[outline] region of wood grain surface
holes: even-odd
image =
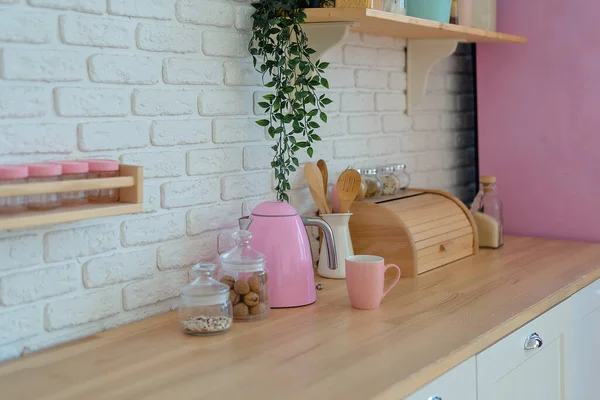
[[[169,313],[92,336],[83,340],[0,365],[0,399],[70,399],[345,399],[400,399],[491,345],[600,277],[600,244],[527,238],[506,237],[505,246],[498,250],[483,250],[474,256],[426,273],[414,279],[402,279],[384,300],[379,310],[363,311],[351,309],[343,281],[318,279],[324,286],[315,305],[292,309],[273,309],[267,320],[255,323],[235,323],[228,334],[207,338],[185,336],[180,332],[176,313]]]
[[[307,15],[306,23],[340,22],[357,22],[358,24],[349,30],[377,35],[402,37],[408,39],[453,39],[461,41],[478,43],[487,42],[526,43],[526,38],[519,36],[483,30],[475,28],[445,23],[402,15],[368,8],[313,8],[304,10]]]

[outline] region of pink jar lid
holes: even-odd
[[[76,174],[87,173],[89,170],[89,166],[88,162],[82,161],[77,161],[65,160],[63,161],[54,161],[50,163],[54,164],[58,164],[62,166],[62,174]]]
[[[14,180],[27,178],[29,176],[28,167],[24,165],[0,165],[0,179],[5,180]]]
[[[45,177],[60,176],[62,172],[62,168],[60,164],[44,163],[40,163],[36,164],[28,164],[29,174],[30,177]]]
[[[119,171],[119,162],[115,160],[93,159],[87,161],[89,165],[89,171],[92,172]]]

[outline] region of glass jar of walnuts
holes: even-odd
[[[233,306],[233,315],[234,321],[253,321],[265,319],[269,313],[268,292],[268,277],[265,256],[253,250],[250,245],[252,233],[245,230],[239,230],[232,235],[236,245],[232,250],[223,254],[219,257],[220,265],[218,277],[221,283],[230,286],[229,298]]]

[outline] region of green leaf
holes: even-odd
[[[296,157],[292,157],[292,161],[295,166],[299,166],[299,161]]]
[[[329,65],[329,63],[327,62],[323,62],[321,63],[317,66],[321,69],[324,69],[328,67]]]
[[[288,168],[289,171],[294,172],[296,171],[296,168],[295,167],[290,165]]]
[[[307,150],[307,152],[308,156],[312,158],[313,154],[313,148],[311,147],[310,146]]]
[[[329,88],[329,84],[327,80],[328,79],[323,78],[322,77],[320,81],[322,86],[328,89]]]
[[[333,101],[332,100],[328,98],[324,98],[322,101],[323,104],[327,105],[333,103]]]
[[[327,115],[323,112],[320,113],[320,118],[323,122],[327,123],[328,117],[327,119]]]
[[[309,117],[313,117],[317,115],[318,113],[318,109],[312,109],[308,114]]]
[[[291,123],[293,120],[293,114],[288,114],[283,117],[283,122],[287,124],[287,123]]]
[[[297,141],[296,146],[300,148],[304,148],[308,147],[309,144],[306,142],[298,142]]]
[[[316,128],[315,129],[320,127],[320,126],[317,122],[311,121],[307,124],[312,128]]]
[[[311,136],[311,140],[312,139],[316,141],[320,141],[322,140],[320,136],[316,134],[312,134]]]
[[[259,102],[258,104],[261,108],[268,109],[270,106],[270,104],[266,102]]]
[[[270,121],[266,119],[260,119],[262,120],[258,120],[255,122],[259,125],[265,127],[263,126],[268,126],[270,123]]]
[[[314,49],[310,48],[306,48],[305,51],[308,54],[313,54],[317,52]]]
[[[276,82],[275,81],[271,81],[263,85],[266,87],[270,87],[268,88],[275,86],[276,84]]]
[[[268,101],[273,101],[275,99],[275,95],[273,94],[267,94],[263,96],[264,99]]]

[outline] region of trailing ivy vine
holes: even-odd
[[[316,132],[321,123],[327,123],[327,115],[324,111],[325,107],[333,101],[324,94],[318,95],[317,91],[320,87],[329,88],[329,83],[323,75],[329,63],[318,60],[313,63],[310,57],[316,51],[309,47],[308,39],[302,28],[306,15],[298,0],[262,0],[251,5],[256,9],[253,15],[253,35],[249,44],[249,51],[252,56],[255,69],[262,74],[264,86],[273,91],[263,96],[263,100],[257,104],[267,113],[268,118],[255,121],[258,125],[266,127],[269,135],[277,139],[272,148],[275,154],[271,163],[277,182],[276,190],[278,201],[290,201],[286,192],[292,188],[288,176],[300,166],[296,153],[304,149],[311,158],[313,154],[313,143],[322,140]]]

